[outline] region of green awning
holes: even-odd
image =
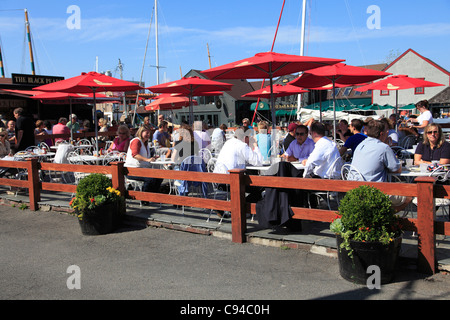
[[[336,100],[336,111],[348,111],[361,109],[364,106],[371,104],[371,98],[358,98],[356,99],[340,99]],[[322,111],[333,111],[333,100],[326,100],[321,103],[322,107]],[[320,106],[319,102],[312,104],[305,107],[307,109],[319,110]]]
[[[258,107],[258,111],[270,110],[270,105],[266,102],[264,102],[260,101]],[[253,111],[255,110],[257,103],[258,102],[255,102],[251,104],[251,108],[249,108]]]
[[[297,110],[295,109],[282,109],[280,110],[276,110],[276,116],[295,116],[297,112]]]
[[[387,104],[382,106],[377,104],[370,104],[372,105],[368,105],[362,108],[363,111],[372,111],[383,110],[394,109],[395,107],[391,105]]]
[[[398,110],[412,110],[416,109],[416,108],[415,104],[408,104],[410,105],[406,105],[398,108]]]

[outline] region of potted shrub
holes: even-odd
[[[70,204],[78,218],[79,223],[83,234],[88,235],[96,235],[109,233],[118,228],[125,213],[126,208],[125,204],[125,200],[118,190],[112,188],[111,180],[103,174],[91,174],[80,180],[76,190],[76,196],[71,200]]]
[[[399,218],[395,214],[391,201],[388,196],[375,187],[363,185],[348,192],[340,202],[338,210],[338,217],[330,224],[330,230],[336,234],[338,250],[339,267],[341,276],[345,279],[360,284],[366,284],[368,277],[372,275],[367,273],[368,266],[379,266],[381,275],[380,284],[392,281],[401,244],[402,234]]]

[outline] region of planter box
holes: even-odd
[[[117,229],[120,225],[126,209],[125,206],[118,203],[111,203],[100,206],[92,210],[86,210],[83,214],[82,218],[78,219],[83,236],[84,235],[101,235],[110,233]]]
[[[366,285],[368,277],[372,275],[367,273],[367,268],[372,265],[376,265],[380,268],[381,276],[380,283],[385,284],[391,282],[394,276],[397,262],[402,240],[402,237],[398,237],[387,245],[385,245],[379,242],[368,242],[350,241],[350,246],[353,250],[353,257],[348,256],[348,251],[344,248],[339,248],[344,239],[339,235],[336,235],[337,243],[340,274],[345,279],[352,282]]]

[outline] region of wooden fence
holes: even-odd
[[[139,200],[227,211],[231,211],[232,241],[236,243],[242,243],[246,241],[246,213],[256,214],[255,204],[245,203],[245,186],[252,186],[306,190],[346,192],[361,185],[373,185],[387,194],[417,197],[417,219],[409,218],[403,218],[402,224],[405,230],[418,232],[418,267],[421,272],[433,274],[437,271],[436,250],[436,234],[450,235],[450,222],[435,221],[435,198],[450,198],[450,186],[436,185],[433,177],[421,177],[416,179],[414,183],[386,183],[331,180],[322,180],[299,178],[245,175],[245,170],[231,170],[229,174],[204,173],[169,170],[134,168],[125,168],[123,162],[115,162],[108,166],[61,164],[39,162],[34,158],[26,161],[0,161],[0,167],[7,167],[27,170],[27,180],[21,180],[0,178],[0,185],[20,187],[29,189],[30,210],[39,210],[38,204],[42,190],[76,193],[76,185],[48,182],[41,182],[39,178],[39,170],[48,171],[93,173],[111,174],[113,187],[125,194],[127,198]],[[135,191],[126,191],[124,177],[126,175],[175,180],[181,180],[225,184],[229,185],[230,195],[230,201]],[[295,207],[293,209],[295,219],[330,222],[336,217],[336,211]]]

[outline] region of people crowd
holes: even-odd
[[[416,104],[420,114],[416,119],[402,114],[397,118],[395,114],[379,120],[367,119],[352,119],[349,124],[345,119],[338,122],[335,142],[333,138],[333,126],[328,123],[322,123],[312,119],[304,123],[295,120],[279,130],[274,131],[270,124],[262,120],[255,126],[251,126],[249,119],[245,118],[235,129],[229,129],[225,123],[216,128],[211,128],[203,121],[194,121],[192,126],[186,123],[175,125],[159,114],[156,126],[150,123],[148,116],[140,125],[133,127],[129,119],[119,122],[113,121],[109,124],[107,118],[101,117],[96,124],[99,133],[109,133],[100,135],[99,139],[106,151],[126,154],[124,167],[152,168],[154,162],[161,158],[170,159],[170,169],[180,170],[183,162],[191,156],[201,156],[202,161],[208,162],[210,158],[205,158],[203,149],[213,154],[215,162],[213,172],[226,174],[233,169],[245,169],[247,165],[260,166],[282,161],[299,163],[304,166],[303,177],[323,179],[340,177],[339,167],[335,164],[341,159],[350,163],[358,169],[366,181],[387,181],[387,174],[401,170],[402,166],[393,148],[399,146],[402,136],[411,135],[417,140],[417,147],[413,157],[415,164],[428,163],[450,164],[450,143],[446,141],[441,127],[429,115],[428,105],[425,100]],[[52,127],[50,120],[35,120],[24,113],[23,108],[14,109],[14,120],[4,121],[0,129],[0,158],[42,143],[48,146],[59,143],[78,133],[94,132],[94,124],[89,120],[80,120],[75,113],[58,119]],[[126,178],[144,182],[143,191],[158,192],[162,183],[161,179],[130,176]],[[59,137],[55,138],[50,135],[65,135],[66,138]]]

